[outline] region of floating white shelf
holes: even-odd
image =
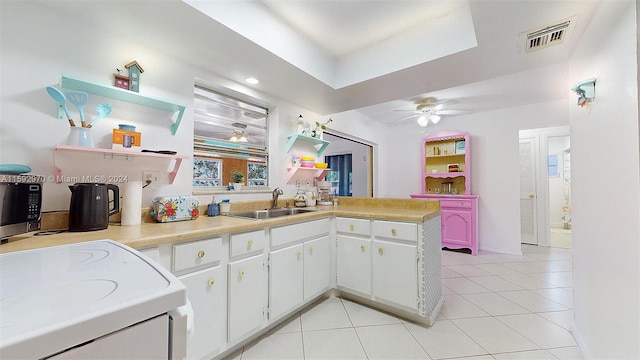
[[[60,82],[60,87],[68,89],[83,91],[97,95],[115,99],[127,102],[171,112],[178,112],[175,122],[171,125],[170,130],[174,136],[179,126],[185,110],[185,106],[147,96],[142,95],[136,92],[115,87],[115,86],[99,84],[65,75],[62,75]],[[58,118],[63,118],[64,114],[64,110],[59,105],[58,114]]]
[[[169,183],[173,184],[178,171],[183,160],[191,158],[190,156],[180,155],[173,155],[161,154],[150,152],[133,152],[124,150],[96,148],[81,147],[66,145],[56,145],[53,151],[65,151],[92,154],[102,154],[104,159],[111,159],[128,160],[137,157],[161,159],[175,160],[173,167],[169,172]],[[55,155],[54,157],[54,170],[56,178],[56,182],[62,178],[62,169],[55,165]]]

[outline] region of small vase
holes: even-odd
[[[240,191],[242,186],[242,183],[233,183],[233,187],[234,191]]]

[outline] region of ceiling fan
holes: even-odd
[[[411,119],[409,118],[417,117],[417,122],[420,126],[425,127],[428,125],[429,119],[433,124],[437,124],[441,119],[441,115],[458,115],[471,113],[473,110],[465,109],[445,109],[445,108],[459,103],[459,101],[454,99],[444,100],[438,100],[433,97],[424,98],[415,100],[416,108],[415,110],[403,110],[399,109],[393,111],[411,111],[415,114],[401,120]]]
[[[222,140],[233,142],[249,143],[253,143],[258,141],[246,130],[247,125],[240,123],[232,123],[231,126],[233,128],[218,132],[212,132],[209,136]]]

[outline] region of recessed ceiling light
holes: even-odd
[[[259,83],[259,80],[255,78],[251,77],[248,78],[247,77],[245,81],[250,84],[253,84],[254,85]]]

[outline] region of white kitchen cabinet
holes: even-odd
[[[388,241],[373,240],[373,247],[372,272],[373,283],[372,288],[372,296],[377,300],[382,300],[414,309],[417,309],[418,301],[418,277],[417,250],[414,244],[395,243]]]
[[[330,222],[327,218],[301,223],[278,227],[271,229],[271,243],[273,248],[270,252],[269,300],[269,319],[276,319],[302,305],[304,301],[320,294],[330,287],[331,255],[328,237]],[[277,249],[284,245],[288,247]]]
[[[373,224],[372,277],[372,294],[375,299],[393,303],[393,305],[401,305],[416,310],[418,305],[418,254],[417,250],[418,232],[418,225],[414,223],[378,220],[374,220]]]
[[[268,277],[263,254],[258,254],[250,257],[230,262],[228,268],[228,319],[229,327],[228,329],[230,342],[237,340],[242,336],[259,329],[263,324],[265,318],[264,314],[267,307],[267,285]]]
[[[227,312],[226,289],[226,276],[224,267],[219,265],[214,267],[192,273],[179,277],[187,289],[188,298],[192,305],[194,316],[194,332],[188,341],[187,354],[188,359],[201,359],[208,355],[216,353],[227,341]]]
[[[303,303],[303,244],[298,244],[270,252],[269,298],[269,318],[274,320]]]
[[[372,283],[371,280],[371,247],[372,243],[370,238],[360,238],[338,234],[337,237],[337,283],[338,289],[348,291],[355,291],[365,295],[370,295]]]
[[[305,242],[303,247],[304,261],[304,301],[310,300],[328,290],[331,286],[331,247],[328,235],[323,237]]]

